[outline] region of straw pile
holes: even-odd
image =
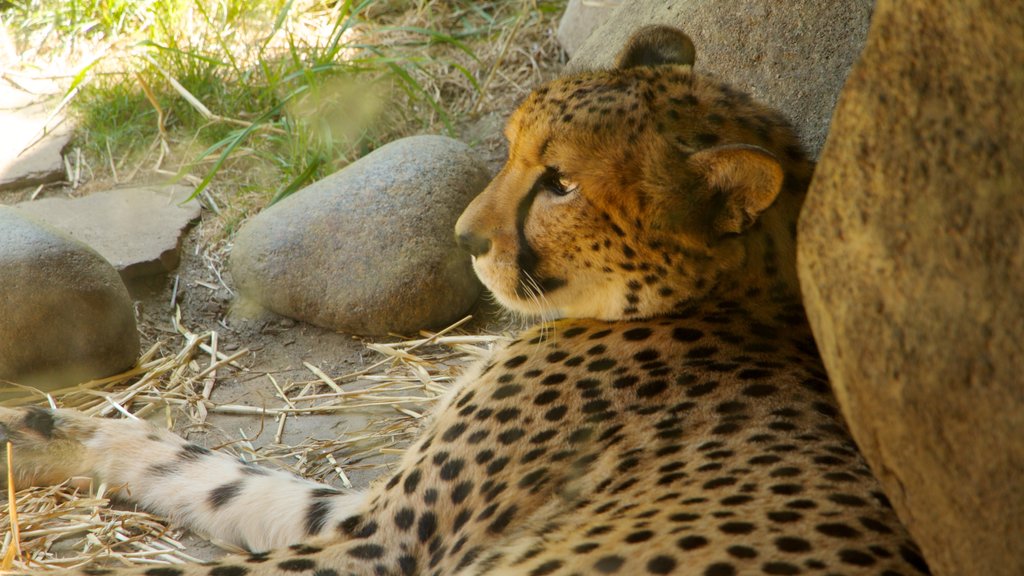
[[[499,337],[456,334],[467,318],[438,333],[390,344],[371,343],[366,346],[382,357],[365,369],[333,377],[307,363],[311,379],[278,382],[272,374],[254,374],[243,365],[252,354],[244,348],[229,355],[219,351],[219,334],[213,331],[196,334],[180,324],[180,312],[173,323],[181,336],[154,344],[129,372],[46,394],[35,392],[2,403],[5,407],[35,404],[76,409],[97,417],[142,417],[164,413],[169,428],[203,422],[210,413],[247,414],[275,421],[275,443],[256,450],[244,436],[221,447],[248,461],[286,468],[303,476],[352,487],[346,470],[380,466],[396,457],[418,429],[418,423],[434,401],[445,392],[464,364],[485,354]],[[125,506],[114,506],[106,496],[107,486],[78,489],[67,483],[59,486],[17,489],[0,507],[0,570],[42,570],[74,567],[99,560],[111,565],[138,565],[196,562],[180,541],[182,534],[160,519]],[[345,433],[333,440],[307,439],[297,446],[280,443],[286,420],[304,415],[378,410],[382,407],[390,412],[363,430]],[[278,392],[278,407],[262,407],[217,403],[209,396],[218,378],[269,377]]]

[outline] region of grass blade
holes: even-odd
[[[246,127],[233,133],[215,144],[202,153],[194,162],[199,162],[219,149],[223,149],[218,158],[187,200],[195,199],[208,185],[230,155],[251,133],[281,112],[286,104],[293,98],[306,91],[304,86],[289,95]]]
[[[212,65],[219,66],[228,66],[228,63],[220,60],[191,51],[188,51],[177,48],[162,45],[150,39],[144,39],[135,44],[136,46],[153,48],[159,51],[165,52],[205,62]]]
[[[294,193],[307,184],[321,167],[327,162],[322,156],[317,156],[307,166],[304,170],[284,187],[274,194],[268,205],[272,205]]]
[[[424,89],[422,85],[397,63],[389,62],[388,66],[391,71],[402,80],[404,85],[414,97],[417,93],[421,99],[425,101],[437,114],[444,124],[448,133],[451,134],[454,130],[447,113],[437,100]]]
[[[449,44],[459,49],[468,55],[476,61],[479,61],[475,53],[465,44],[451,35],[425,28],[410,26],[400,26],[396,27],[383,27],[382,30],[400,31],[409,32],[426,36],[429,38],[431,44],[436,43],[440,43]]]

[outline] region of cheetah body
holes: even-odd
[[[18,471],[23,478],[54,481],[71,471],[127,483],[143,505],[253,549],[304,542],[206,565],[141,570],[151,576],[281,574],[477,575],[666,574],[725,576],[741,574],[906,575],[928,571],[850,438],[836,407],[800,305],[793,264],[795,220],[812,171],[784,118],[713,78],[693,73],[693,45],[677,31],[653,27],[632,38],[615,69],[560,79],[531,94],[508,123],[509,161],[490,186],[466,211],[456,228],[461,243],[473,253],[477,272],[503,305],[524,313],[561,319],[541,322],[466,371],[392,474],[361,494],[349,494],[246,466],[133,422],[92,421],[68,412],[0,411],[4,431],[36,465]],[[79,471],[51,465],[55,452],[84,453]]]

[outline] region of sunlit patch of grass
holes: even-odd
[[[7,9],[2,16],[24,46],[38,45],[35,54],[78,63],[69,88],[70,109],[80,122],[78,143],[97,166],[131,167],[144,165],[191,178],[202,188],[222,186],[228,168],[241,189],[255,190],[276,201],[392,139],[416,132],[455,133],[457,122],[477,111],[486,96],[481,93],[506,54],[507,36],[524,22],[537,23],[559,11],[565,2],[441,0],[24,0]],[[505,82],[519,82],[521,74],[505,74]],[[258,173],[263,182],[251,181]]]
[[[111,82],[101,88],[86,90],[78,96],[77,106],[83,124],[90,129],[82,133],[81,138],[88,148],[94,152],[105,151],[108,145],[119,151],[131,142],[148,141],[155,135],[157,114],[141,92],[131,85],[117,82]]]

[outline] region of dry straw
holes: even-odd
[[[272,374],[256,374],[245,367],[254,354],[245,348],[228,355],[217,348],[222,339],[216,332],[194,333],[181,325],[179,312],[173,320],[179,337],[153,345],[130,371],[46,394],[35,392],[0,403],[5,406],[46,405],[76,409],[96,417],[142,417],[165,414],[169,420],[162,425],[179,428],[204,421],[211,412],[277,418],[275,442],[256,450],[244,435],[221,447],[248,461],[285,468],[301,475],[351,488],[349,472],[385,466],[406,446],[433,402],[446,391],[464,363],[486,354],[499,336],[457,334],[467,318],[436,334],[424,333],[423,338],[387,344],[371,343],[367,347],[383,357],[359,371],[332,376],[312,364],[305,364],[313,379],[280,382]],[[91,486],[79,479],[58,486],[17,488],[0,509],[0,571],[72,568],[96,561],[119,566],[196,562],[180,539],[182,533],[160,519],[126,506],[111,503],[106,486]],[[280,443],[285,420],[310,414],[380,411],[383,406],[385,412],[364,430],[350,431],[329,439],[308,438],[294,445]],[[218,403],[210,393],[218,378],[246,378],[267,377],[277,390],[278,407]],[[15,449],[9,461],[18,462]]]

